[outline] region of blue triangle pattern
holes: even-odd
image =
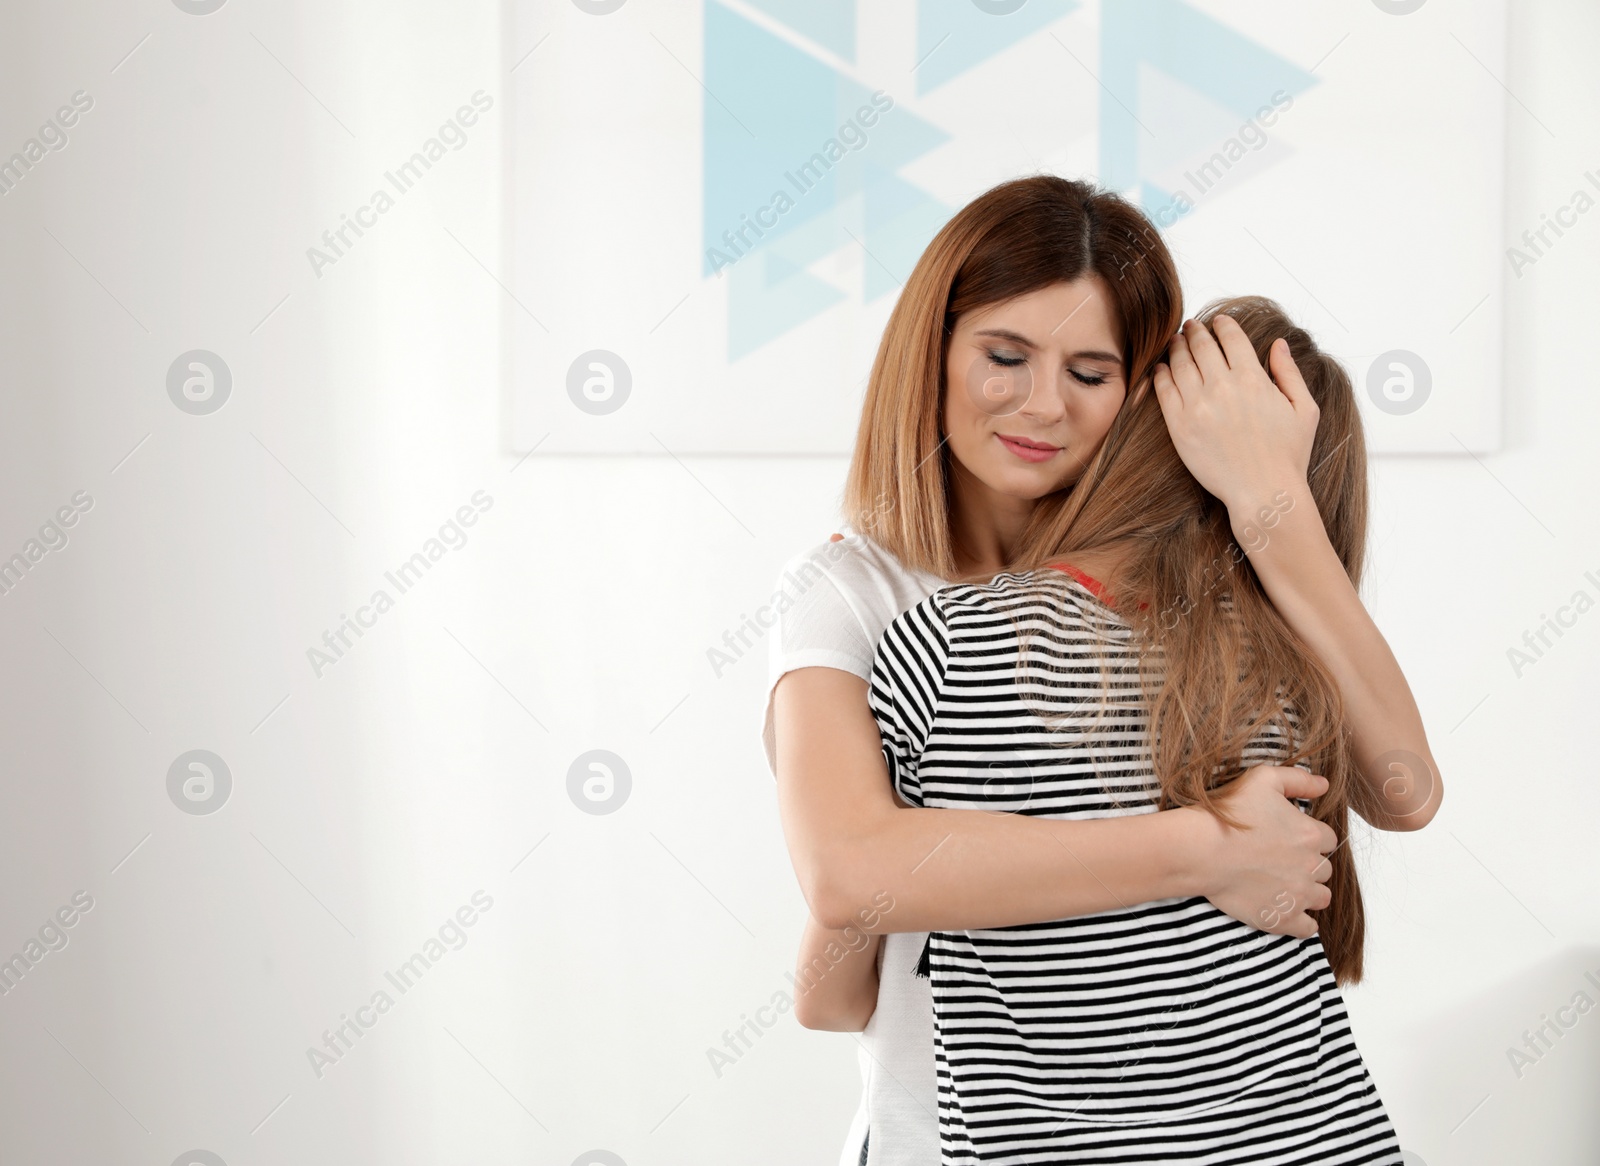
[[[1081,6],[1077,0],[984,0],[981,5],[973,0],[918,0],[916,13],[917,95],[921,96],[1024,39]]]
[[[1140,205],[1147,211],[1159,226],[1170,226],[1193,210],[1192,205],[1179,201],[1176,195],[1147,181],[1141,180],[1139,188]]]
[[[869,251],[864,272],[864,299],[868,302],[900,289],[928,244],[953,213],[953,209],[924,194],[921,200],[869,230],[864,242]],[[869,204],[868,220],[873,217]]]
[[[714,0],[705,7],[704,196],[703,219],[704,275],[730,271],[729,356],[736,359],[811,318],[843,297],[843,292],[804,271],[813,261],[852,242],[839,227],[849,221],[859,224],[858,238],[888,269],[868,259],[866,285],[869,300],[898,284],[950,210],[896,175],[897,168],[948,141],[945,131],[897,106],[888,94],[872,91]]]
[[[1315,76],[1180,0],[1118,0],[1101,5],[1100,81],[1110,98],[1100,102],[1099,134],[1100,182],[1114,190],[1135,191],[1143,179],[1140,145],[1146,132],[1134,112],[1140,106],[1139,81],[1141,67],[1152,67],[1182,82],[1243,121],[1253,117],[1262,106],[1272,104],[1278,91],[1294,97],[1319,83]],[[1196,140],[1196,148],[1215,144]]]
[[[850,62],[855,62],[856,7],[855,0],[745,0],[751,7],[764,12]]]
[[[806,198],[783,177],[793,168],[798,168],[837,128],[833,120],[837,77],[830,68],[712,0],[705,7],[705,86],[709,95],[703,102],[704,163],[703,236],[707,252],[703,270],[708,275],[718,268],[713,248],[733,259],[826,209],[826,198]]]
[[[800,323],[814,317],[846,297],[842,291],[796,267],[780,280],[771,280],[766,269],[773,256],[765,251],[748,256],[729,271],[728,358],[735,360],[770,342]]]

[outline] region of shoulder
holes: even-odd
[[[938,586],[940,581],[931,576],[908,569],[890,552],[869,538],[847,530],[843,536],[819,543],[791,558],[784,566],[785,574],[798,573],[807,568],[815,568],[826,572],[839,586],[868,585],[879,582],[892,584],[905,580],[917,582],[926,580],[930,587]]]
[[[1046,642],[1058,644],[1120,640],[1132,631],[1079,582],[1057,571],[1046,569],[1028,572],[1002,573],[985,582],[946,585],[903,614],[890,628],[903,644],[919,640],[920,655],[940,658],[941,666],[965,669],[978,662],[986,667],[994,660]]]
[[[897,641],[903,650],[909,648],[927,656],[947,657],[961,641],[984,639],[986,629],[1011,624],[1014,613],[1029,602],[1031,577],[1002,573],[985,583],[944,584],[904,610],[887,624],[884,642]]]
[[[871,637],[877,637],[892,618],[942,584],[938,578],[906,568],[892,554],[873,541],[850,531],[842,538],[820,543],[791,558],[783,567],[776,589],[792,597],[795,606],[812,609],[830,608],[849,613]]]
[[[1093,601],[1080,585],[1055,570],[1037,570],[1018,573],[1001,573],[986,582],[949,585],[930,596],[930,600],[953,631],[989,626],[997,622],[1043,618],[1055,622],[1080,620]]]

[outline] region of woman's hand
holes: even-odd
[[[1198,815],[1209,859],[1203,894],[1212,904],[1235,919],[1267,932],[1307,938],[1317,933],[1316,920],[1305,912],[1328,907],[1332,892],[1323,884],[1332,874],[1332,864],[1325,858],[1340,842],[1332,828],[1299,810],[1289,799],[1320,797],[1328,788],[1326,779],[1292,767],[1259,766],[1249,769],[1222,792],[1218,801],[1245,829],[1237,831],[1206,810],[1190,806],[1173,812]]]
[[[1247,521],[1281,491],[1296,493],[1303,489],[1320,412],[1295,365],[1286,340],[1276,340],[1269,351],[1270,377],[1241,326],[1228,315],[1217,315],[1210,328],[1190,319],[1169,347],[1169,363],[1157,364],[1152,383],[1178,454],[1199,483],[1227,506],[1235,522]]]

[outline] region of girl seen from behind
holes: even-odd
[[[1216,796],[1255,765],[1302,765],[1328,777],[1327,793],[1301,805],[1345,839],[1351,808],[1380,829],[1416,829],[1430,819],[1442,793],[1429,765],[1413,757],[1411,784],[1394,781],[1369,732],[1349,731],[1341,686],[1275,605],[1268,581],[1288,557],[1313,574],[1330,559],[1353,596],[1365,533],[1365,456],[1349,378],[1268,300],[1243,299],[1212,306],[1210,324],[1188,324],[1146,393],[1129,403],[1071,493],[1042,503],[1032,516],[1015,568],[986,584],[944,588],[891,622],[876,654],[871,696],[897,793],[911,803],[1060,819],[1121,817],[1195,805],[1227,817]],[[1192,895],[1129,905],[1091,915],[983,930],[934,931],[926,951],[933,998],[942,1162],[1399,1163],[1399,1143],[1354,1043],[1338,985],[1360,979],[1364,919],[1352,856],[1342,845],[1331,851],[1329,888],[1314,901],[1320,933],[1302,937],[1262,932]],[[1253,471],[1226,482],[1217,469],[1250,454]],[[1296,905],[1290,895],[1262,909],[1261,924]]]

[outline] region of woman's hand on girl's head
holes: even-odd
[[[1177,452],[1198,482],[1236,513],[1253,513],[1284,489],[1296,494],[1304,488],[1319,411],[1292,358],[1286,340],[1276,340],[1269,351],[1270,373],[1262,367],[1243,328],[1228,315],[1217,315],[1209,327],[1190,319],[1170,345],[1168,362],[1157,364],[1152,382]]]

